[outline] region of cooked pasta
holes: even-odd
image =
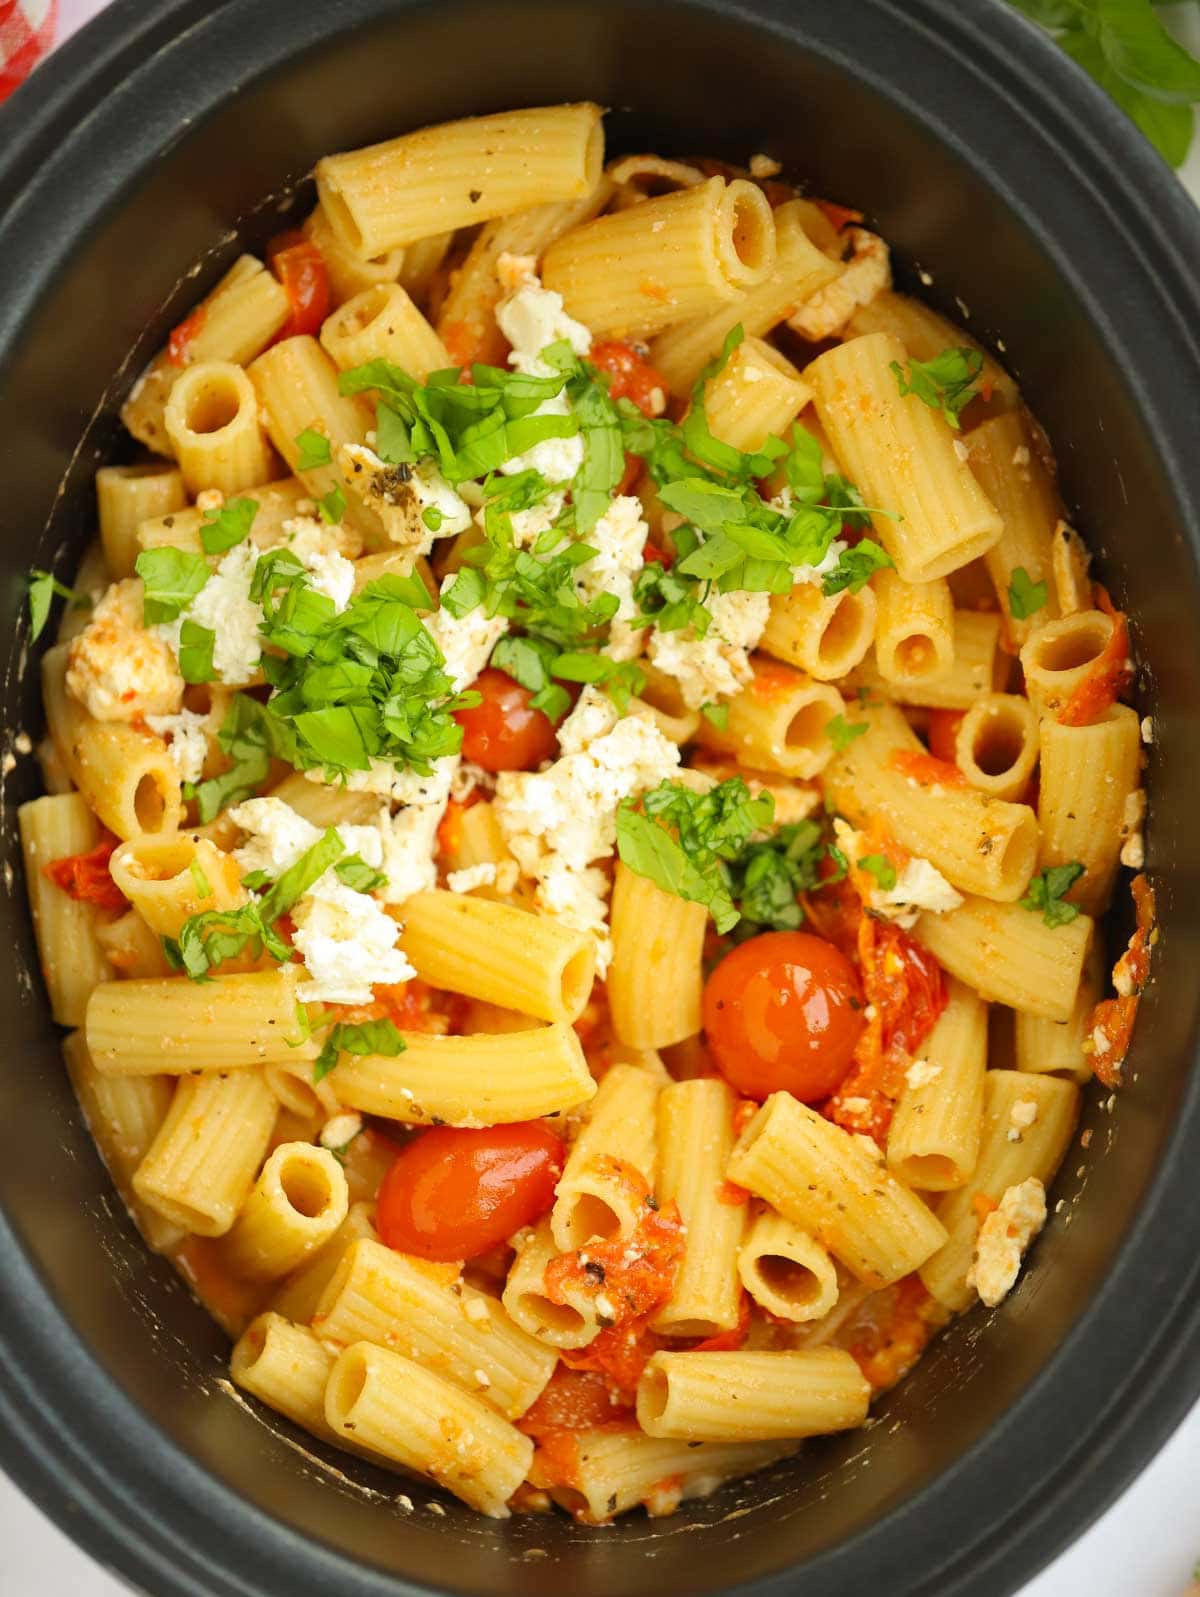
[[[426,128],[316,163],[317,207],[257,257],[243,254],[171,333],[121,409],[135,443],[96,473],[98,533],[71,586],[32,573],[34,634],[65,596],[56,644],[43,656],[45,793],[18,811],[27,891],[46,994],[81,1110],[130,1217],[231,1333],[234,1385],[322,1444],[397,1470],[490,1516],[555,1504],[589,1525],[641,1508],[655,1515],[787,1457],[802,1438],[856,1428],[954,1312],[1003,1301],[1037,1232],[1090,1075],[1117,1083],[1153,940],[1151,895],[1135,880],[1139,930],[1106,998],[1099,919],[1147,850],[1143,743],[1127,626],[1063,515],[1047,445],[1010,374],[956,324],[892,287],[888,244],[846,212],[738,165],[636,152],[606,162],[601,108],[584,103],[517,110]]]

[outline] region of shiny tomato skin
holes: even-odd
[[[611,399],[630,398],[647,417],[661,414],[669,388],[666,380],[629,341],[605,340],[594,344],[588,356],[589,363],[609,377],[609,391]]]
[[[748,940],[721,960],[706,983],[703,996],[703,1025],[719,1070],[736,1090],[759,1102],[780,1089],[810,1104],[824,1099],[837,1088],[849,1068],[857,1041],[865,1025],[861,987],[854,966],[833,944],[806,932],[767,932]]]
[[[530,692],[505,673],[488,666],[471,686],[483,700],[477,707],[456,710],[455,717],[464,730],[462,753],[464,758],[491,772],[530,770],[555,755],[557,742],[553,725],[544,713],[530,707]]]
[[[951,764],[956,764],[956,740],[959,727],[965,715],[965,711],[945,710],[933,710],[930,714],[928,734],[928,742],[929,752],[936,758]]]
[[[330,311],[330,295],[327,268],[319,249],[300,234],[293,232],[273,241],[270,253],[271,267],[287,294],[291,308],[291,317],[279,334],[280,338],[306,334],[315,336]]]
[[[379,1190],[377,1224],[382,1241],[391,1248],[432,1261],[447,1262],[473,1258],[498,1245],[549,1210],[564,1161],[563,1142],[540,1122],[525,1122],[478,1129],[439,1127],[419,1135],[400,1152]]]

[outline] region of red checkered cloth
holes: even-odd
[[[0,102],[4,101],[17,89],[52,48],[57,20],[58,0],[0,0]]]

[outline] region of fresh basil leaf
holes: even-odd
[[[888,892],[896,886],[897,874],[893,865],[881,854],[872,854],[858,858],[858,867],[873,877],[881,891]]]
[[[1034,583],[1024,567],[1016,567],[1013,572],[1008,589],[1009,606],[1012,617],[1017,620],[1024,620],[1046,606],[1048,597],[1048,588],[1046,580]]]
[[[288,911],[345,852],[345,847],[335,827],[329,827],[316,842],[279,876],[261,900],[260,909],[264,923],[272,924]]]
[[[35,569],[30,572],[28,588],[28,599],[31,625],[30,642],[36,641],[41,634],[47,622],[54,596],[62,597],[75,607],[91,607],[92,603],[90,596],[64,584],[46,571]]]
[[[822,579],[822,590],[828,596],[847,590],[855,594],[869,581],[874,572],[894,564],[890,555],[873,539],[863,538],[855,545],[842,551],[836,568]]]
[[[196,684],[213,681],[216,677],[214,663],[215,631],[186,618],[181,625],[178,659],[180,673],[185,682]]]
[[[1125,82],[1109,63],[1096,39],[1083,31],[1064,35],[1059,41],[1062,47],[1098,84],[1131,119],[1169,165],[1178,168],[1186,161],[1192,142],[1194,127],[1194,114],[1188,106],[1169,103],[1151,97]]]
[[[160,547],[140,552],[135,562],[135,570],[144,582],[144,625],[149,626],[174,620],[189,606],[208,581],[210,570],[205,556],[171,547]]]
[[[258,509],[258,502],[249,498],[239,498],[228,501],[221,509],[205,511],[200,533],[202,547],[208,555],[221,554],[243,542],[250,532]]]
[[[719,730],[724,730],[728,725],[729,707],[727,702],[714,701],[701,705],[700,712],[709,723]]]
[[[331,1029],[314,1064],[313,1080],[318,1083],[336,1067],[343,1052],[359,1056],[380,1055],[386,1057],[395,1057],[405,1051],[406,1045],[403,1037],[393,1022],[387,1018],[355,1024],[337,1023]]]
[[[326,524],[335,525],[341,522],[346,508],[346,496],[341,486],[337,485],[318,501],[318,510],[321,518]]]
[[[370,893],[386,886],[388,881],[386,874],[370,866],[357,854],[352,854],[338,861],[334,868],[339,880],[346,886],[356,891]]]
[[[965,347],[947,349],[927,362],[910,359],[905,370],[899,362],[891,361],[890,368],[896,378],[900,395],[913,394],[930,408],[941,413],[952,429],[960,430],[960,414],[977,392],[976,384],[983,367],[983,357],[980,351]]]
[[[1174,105],[1189,106],[1200,99],[1200,62],[1173,38],[1156,15],[1148,0],[1094,0],[1093,16],[1097,39],[1105,59],[1123,82],[1153,99]]]
[[[189,871],[198,894],[201,899],[213,896],[213,890],[211,884],[198,859],[193,858],[189,865]]]
[[[836,752],[841,753],[857,738],[869,731],[869,723],[847,723],[843,715],[837,714],[826,723],[826,733]]]
[[[304,430],[293,439],[299,453],[293,469],[298,473],[313,470],[332,464],[332,453],[329,439],[314,429],[309,428]]]
[[[1053,928],[1068,924],[1080,914],[1078,907],[1065,900],[1065,895],[1084,873],[1085,867],[1079,861],[1042,869],[1031,879],[1027,893],[1020,901],[1021,906],[1034,913],[1041,913],[1046,925]]]
[[[441,596],[441,605],[453,616],[460,618],[482,605],[487,595],[487,585],[485,577],[478,569],[464,565],[455,576],[450,586]]]

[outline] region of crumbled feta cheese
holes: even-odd
[[[411,979],[417,974],[402,950],[394,946],[401,929],[395,920],[383,911],[370,895],[350,889],[335,878],[331,884],[322,877],[319,891],[314,890],[302,897],[291,911],[295,929],[292,941],[303,959],[310,980],[296,988],[301,1001],[359,1005],[370,1001],[374,983],[393,984]]]
[[[431,459],[411,464],[387,465],[370,447],[353,443],[338,450],[337,464],[345,485],[378,515],[391,542],[411,550],[414,557],[429,553],[435,539],[457,534],[469,528],[473,512],[463,497],[447,482]],[[434,509],[442,519],[435,530],[424,521],[425,510]]]
[[[923,1059],[914,1061],[905,1072],[905,1079],[908,1087],[914,1091],[931,1084],[942,1075],[944,1067]]]
[[[293,906],[294,943],[304,961],[309,980],[297,989],[302,1001],[353,1004],[369,1002],[374,983],[392,984],[410,979],[416,974],[403,952],[394,946],[402,928],[369,895],[344,886],[332,865]],[[274,878],[292,865],[323,833],[279,798],[265,797],[245,801],[230,811],[231,820],[250,835],[233,853],[242,874],[261,869]],[[380,826],[342,824],[336,828],[347,854],[358,854],[368,866],[385,869],[386,838]]]
[[[969,450],[967,446],[961,439],[955,438],[953,441],[953,446],[956,457],[961,461],[966,462],[969,458]]]
[[[70,643],[67,659],[66,686],[70,695],[83,704],[96,720],[128,721],[150,714],[174,714],[181,706],[184,684],[171,651],[157,630],[143,626],[144,587],[140,577],[114,583],[96,605],[88,625]]]
[[[510,523],[513,542],[517,548],[528,549],[556,522],[564,507],[566,498],[565,490],[550,491],[543,500],[527,509],[510,513]],[[475,516],[476,523],[482,528],[485,524],[485,512],[481,509]]]
[[[525,873],[537,881],[539,902],[545,911],[597,936],[599,965],[605,970],[612,952],[605,934],[607,879],[595,863],[612,855],[615,843],[617,809],[623,798],[643,792],[671,775],[679,763],[679,749],[661,734],[652,719],[636,714],[621,718],[611,700],[589,685],[559,731],[561,757],[544,771],[533,773],[503,772],[498,779],[494,812],[511,851]]]
[[[1136,870],[1141,869],[1145,862],[1144,841],[1142,826],[1146,814],[1147,802],[1145,790],[1138,788],[1126,796],[1120,832],[1122,843],[1120,861],[1122,865]]]
[[[342,1150],[361,1133],[363,1126],[363,1119],[358,1113],[346,1111],[336,1115],[326,1122],[321,1131],[318,1139],[321,1146],[329,1150]]]
[[[173,715],[146,715],[146,723],[153,732],[169,739],[168,752],[183,782],[196,783],[201,780],[208,751],[207,725],[208,716],[183,709]]]
[[[468,760],[461,760],[453,774],[451,782],[450,796],[459,802],[463,802],[477,789],[488,794],[495,790],[495,774]]]
[[[460,617],[453,616],[445,607],[437,610],[425,619],[425,625],[442,653],[447,673],[452,679],[456,693],[470,685],[485,667],[495,644],[506,629],[508,622],[504,616],[489,617],[480,606]],[[449,575],[442,583],[443,596],[456,579]]]
[[[697,638],[692,628],[668,632],[653,630],[649,642],[649,657],[654,666],[678,682],[684,702],[693,710],[715,699],[736,695],[753,677],[748,655],[756,647],[768,622],[770,595],[736,590],[712,595],[705,603],[712,619],[703,638]]]
[[[1012,464],[1019,468],[1026,467],[1029,465],[1031,457],[1029,448],[1024,445],[1019,445],[1014,451],[1012,458]]]
[[[1038,1106],[1036,1101],[1031,1099],[1019,1099],[1012,1106],[1007,1134],[1007,1140],[1011,1142],[1020,1142],[1024,1131],[1029,1129],[1038,1119]]]
[[[465,894],[480,886],[492,886],[496,884],[499,867],[495,861],[486,861],[448,873],[445,884],[451,892]]]
[[[300,559],[310,576],[312,587],[332,600],[338,613],[346,608],[354,589],[355,573],[353,564],[338,551],[336,539],[331,536],[332,529],[311,518],[297,517],[284,522],[283,528],[290,550]]]
[[[851,1116],[856,1116],[869,1114],[871,1109],[871,1103],[869,1099],[863,1096],[850,1096],[840,1100],[840,1109],[845,1113]]]
[[[756,153],[751,156],[749,162],[749,170],[752,177],[756,179],[766,179],[776,176],[782,169],[779,161],[762,153]]]
[[[248,538],[227,552],[184,614],[173,621],[156,626],[154,630],[178,655],[182,622],[187,619],[214,632],[213,664],[217,679],[229,685],[243,685],[251,681],[257,672],[261,656],[261,642],[258,629],[263,619],[263,610],[248,597],[259,550]]]
[[[508,362],[516,371],[535,376],[552,376],[555,370],[540,358],[545,347],[565,339],[576,355],[586,355],[591,347],[590,331],[565,313],[561,294],[545,289],[531,272],[521,278],[520,285],[496,307],[497,323],[512,347]],[[547,439],[503,463],[500,470],[509,475],[528,469],[538,470],[552,484],[567,483],[574,477],[583,461],[583,439],[578,436]],[[534,415],[567,415],[571,411],[565,392],[540,404]]]
[[[456,756],[447,756],[435,761],[432,774],[411,785],[412,799],[393,818],[384,836],[384,868],[389,883],[382,891],[384,903],[399,904],[417,892],[432,890],[436,886],[437,874],[435,859],[437,831],[446,808],[458,760]],[[416,773],[405,773],[412,779]]]
[[[892,281],[889,248],[883,239],[863,228],[851,226],[845,230],[844,241],[852,244],[853,258],[836,278],[810,296],[788,319],[788,326],[812,343],[837,335],[856,310],[871,303],[879,293],[890,289]]]
[[[981,1225],[976,1243],[973,1265],[967,1276],[967,1285],[975,1288],[986,1305],[993,1308],[1004,1299],[1016,1281],[1024,1253],[1045,1224],[1047,1213],[1043,1183],[1034,1177],[1005,1190],[997,1210],[987,1216]]]
[[[620,604],[614,616],[606,652],[617,660],[632,658],[640,652],[644,638],[644,630],[632,628],[629,624],[637,609],[633,595],[635,579],[643,564],[643,550],[649,533],[640,502],[635,496],[621,496],[614,499],[583,541],[598,550],[595,556],[576,569],[574,583],[577,594],[587,603],[605,593],[616,595]]]
[[[867,908],[905,928],[912,927],[922,909],[942,914],[960,907],[965,900],[929,861],[915,856],[910,858],[897,874],[894,884],[887,890],[872,880],[866,900]],[[835,840],[847,857],[856,864],[863,855],[871,852],[864,834],[852,828],[841,818],[834,820]]]
[[[592,341],[590,330],[565,313],[562,295],[541,285],[533,269],[524,272],[512,292],[498,304],[496,311],[497,324],[512,347],[508,363],[523,374],[547,376],[554,370],[540,360],[541,352],[549,345],[566,340],[576,355],[583,356],[590,352]]]
[[[1141,719],[1140,728],[1141,740],[1144,745],[1148,746],[1152,746],[1154,742],[1154,726],[1152,718],[1148,715]]]

